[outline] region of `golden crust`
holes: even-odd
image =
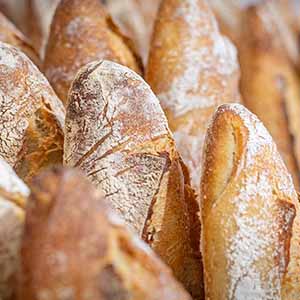
[[[184,283],[186,287],[196,295],[201,294],[201,285],[200,262],[193,252],[199,252],[199,244],[191,250],[190,226],[187,205],[196,201],[193,192],[189,194],[189,202],[185,198],[185,185],[189,187],[189,181],[184,182],[184,178],[180,159],[174,145],[174,141],[168,128],[167,121],[157,99],[143,79],[131,70],[125,67],[109,61],[99,61],[82,68],[74,81],[70,90],[67,111],[65,131],[64,161],[66,165],[80,167],[94,184],[103,192],[114,208],[131,227],[142,236],[172,269],[178,279]],[[198,212],[194,209],[193,214]]]
[[[227,102],[239,102],[239,68],[237,60],[236,50],[229,40],[220,34],[216,21],[206,1],[200,0],[164,0],[161,5],[155,25],[148,64],[146,78],[160,102],[167,116],[170,128],[174,135],[178,149],[190,171],[193,186],[198,194],[201,170],[201,158],[203,142],[208,123],[217,106]]]
[[[205,146],[203,175],[201,184],[202,224],[202,247],[206,296],[210,299],[281,299],[282,292],[285,286],[284,279],[289,263],[293,240],[295,222],[293,223],[296,214],[298,219],[298,207],[297,196],[290,176],[283,162],[271,137],[261,122],[241,105],[228,104],[219,107],[208,130]]]
[[[123,36],[114,24],[102,5],[99,0],[89,0],[85,1],[77,0],[64,0],[59,3],[53,19],[45,57],[44,66],[45,73],[50,82],[61,99],[66,103],[68,91],[73,80],[76,74],[81,67],[95,60],[104,59],[112,60],[127,66],[140,73],[141,71],[141,64],[138,58],[132,51],[129,44],[129,40]]]
[[[55,169],[47,172],[35,179],[32,188],[32,193],[27,211],[27,218],[21,254],[21,266],[19,290],[19,299],[26,300],[48,299],[59,300],[70,298],[77,300],[86,299],[86,295],[91,299],[129,299],[136,300],[191,299],[181,286],[172,276],[170,269],[163,264],[147,245],[125,228],[123,223],[106,206],[103,198],[90,184],[87,180],[76,171],[70,170]]]
[[[0,12],[0,41],[3,42],[7,43],[14,46],[18,48],[22,51],[38,66],[40,66],[40,60],[38,55],[33,48],[28,40],[10,21]]]
[[[0,298],[3,300],[10,300],[15,290],[16,282],[15,276],[19,260],[19,250],[22,231],[23,233],[24,213],[23,209],[26,203],[29,192],[28,188],[25,185],[16,175],[10,166],[0,157],[0,254],[0,264],[1,268],[0,277]]]
[[[64,120],[64,108],[45,78],[25,55],[15,48],[4,43],[0,43],[0,93],[1,97],[0,104],[0,155],[6,159],[10,165],[14,167],[20,177],[27,182],[41,169],[45,168],[50,165],[62,162],[63,132],[62,132]]]
[[[273,137],[286,164],[293,177],[295,186],[298,190],[300,183],[299,171],[300,161],[300,120],[299,122],[300,105],[299,80],[283,49],[274,18],[267,6],[262,5],[248,9],[244,22],[245,26],[243,33],[244,41],[241,48],[240,55],[240,59],[242,71],[241,84],[241,91],[245,105],[261,119]]]

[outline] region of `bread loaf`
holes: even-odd
[[[127,66],[136,71],[141,72],[139,60],[130,49],[129,40],[122,35],[112,21],[110,17],[104,9],[99,0],[88,0],[84,1],[78,0],[62,0],[57,7],[53,20],[47,46],[44,67],[45,73],[60,98],[66,103],[68,91],[73,80],[79,68],[92,61],[102,59],[107,59],[112,60]]]
[[[295,299],[283,297],[282,292],[285,287],[285,278],[289,262],[292,258],[293,237],[295,230],[293,223],[295,216],[299,211],[296,193],[290,176],[269,133],[258,119],[241,105],[232,104],[219,107],[208,130],[204,151],[204,164],[201,184],[202,246],[206,298],[211,300],[218,299],[234,299],[238,300],[251,299],[271,300],[280,299]]]
[[[28,40],[10,21],[0,12],[0,41],[3,42],[10,44],[18,48],[26,54],[35,64],[39,66],[40,65],[40,61],[38,55],[33,48]]]
[[[29,192],[27,187],[16,175],[10,166],[0,157],[0,254],[0,299],[5,300],[10,300],[15,292],[16,282],[16,272],[19,261],[19,251],[21,236],[23,231],[24,215],[24,208]]]
[[[184,177],[183,165],[175,147],[173,139],[168,127],[167,122],[159,103],[150,88],[139,75],[124,66],[108,61],[101,61],[92,63],[82,68],[76,77],[70,90],[66,117],[64,155],[64,163],[69,166],[79,167],[98,188],[103,191],[105,197],[124,220],[132,228],[149,244],[172,269],[175,275],[195,297],[199,298],[201,294],[201,267],[199,257],[199,221],[197,217],[197,204],[192,190],[189,185],[188,176]],[[191,217],[194,223],[190,223]]]
[[[236,50],[229,40],[220,34],[216,21],[208,5],[206,0],[163,0],[159,12],[155,26],[148,64],[146,78],[160,102],[167,116],[170,128],[174,135],[178,149],[190,171],[193,186],[198,193],[202,163],[201,158],[203,142],[208,123],[217,106],[227,102],[238,102],[240,98],[238,86],[239,80],[239,67],[237,61]]]
[[[18,299],[27,300],[49,299],[54,300],[63,300],[67,299],[80,300],[90,299],[97,300],[127,299],[136,300],[172,300],[192,300],[179,283],[173,278],[170,270],[158,258],[147,245],[125,228],[123,223],[108,209],[100,195],[83,176],[72,170],[55,169],[47,172],[35,179],[32,188],[32,193],[27,211],[27,216],[21,254],[21,269]]]
[[[243,32],[243,41],[240,53],[240,59],[242,71],[241,84],[241,91],[245,105],[261,119],[273,137],[286,164],[293,177],[295,186],[298,190],[300,183],[299,171],[300,161],[300,103],[299,80],[282,46],[282,42],[276,26],[274,18],[267,5],[253,7],[248,9],[244,22],[245,26]]]
[[[20,177],[27,182],[40,170],[54,164],[62,163],[63,134],[62,130],[64,121],[64,108],[47,81],[30,60],[22,53],[17,49],[9,45],[0,42],[0,93],[1,97],[0,104],[0,154],[15,170]]]

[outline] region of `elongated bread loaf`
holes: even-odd
[[[228,299],[242,300],[247,299],[273,300],[278,299],[293,299],[281,297],[285,285],[284,281],[293,245],[293,237],[295,230],[293,223],[295,216],[299,211],[296,193],[290,176],[269,133],[258,119],[241,105],[233,104],[219,107],[208,130],[205,146],[203,174],[201,183],[202,245],[206,297],[211,300]]]
[[[216,21],[208,5],[206,0],[163,0],[159,12],[155,27],[149,58],[146,78],[160,102],[167,116],[170,128],[174,135],[178,149],[190,171],[193,186],[198,193],[202,163],[201,158],[203,142],[208,123],[217,106],[227,102],[239,102],[239,67],[237,61],[236,50],[229,40],[220,34]]]
[[[198,210],[194,195],[189,185],[188,177],[184,178],[182,162],[177,152],[163,112],[156,97],[141,77],[131,70],[118,64],[106,60],[89,64],[81,69],[73,83],[69,95],[65,129],[64,162],[67,166],[79,167],[98,188],[104,192],[105,197],[124,220],[151,246],[172,269],[175,275],[195,297],[200,297],[202,292],[201,267],[199,256],[199,221],[196,217]],[[191,219],[194,223],[190,224]]]
[[[47,46],[44,64],[45,73],[50,82],[60,98],[66,103],[68,91],[73,80],[80,67],[95,60],[104,59],[112,60],[129,67],[137,72],[141,72],[141,65],[139,59],[135,56],[130,47],[130,41],[122,35],[112,21],[110,17],[104,9],[99,0],[62,0],[59,4],[57,8],[52,22],[50,34]]]
[[[0,42],[0,93],[1,97],[0,104],[0,154],[15,170],[22,179],[28,182],[32,176],[42,169],[50,165],[62,162],[63,134],[62,130],[64,121],[64,110],[62,104],[53,91],[48,82],[45,78],[28,58],[16,48]]]
[[[29,41],[11,22],[0,12],[0,41],[3,42],[10,44],[18,48],[26,54],[35,64],[39,66],[40,64],[39,56],[31,45]]]
[[[5,300],[10,300],[15,292],[16,282],[16,273],[19,261],[19,251],[21,236],[23,231],[24,215],[24,208],[29,192],[27,187],[16,175],[10,166],[0,157],[0,255],[0,299]]]
[[[240,59],[242,71],[241,84],[241,91],[245,105],[261,119],[273,137],[286,164],[293,177],[295,186],[298,190],[300,183],[299,170],[300,164],[300,103],[299,80],[283,49],[279,34],[273,16],[267,5],[263,5],[249,8],[244,20],[243,41],[240,53]]]
[[[77,300],[91,299],[96,300],[128,299],[135,300],[143,299],[148,300],[191,300],[190,296],[172,276],[170,269],[163,264],[147,245],[125,228],[123,223],[108,209],[100,195],[83,176],[79,175],[77,171],[57,169],[46,172],[35,179],[32,188],[32,193],[27,211],[27,216],[21,254],[21,268],[18,300],[39,300],[43,299],[60,300],[70,299]]]

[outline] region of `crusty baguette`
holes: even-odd
[[[144,63],[146,63],[148,56],[151,35],[158,8],[161,0],[117,0],[106,0],[105,3],[109,12],[110,12],[113,18],[116,22],[133,41],[139,51]]]
[[[10,21],[0,12],[0,41],[3,42],[10,44],[18,48],[26,54],[35,64],[39,66],[40,64],[39,56],[38,55],[33,48],[28,40]]]
[[[199,252],[199,236],[191,242],[190,231],[199,231],[196,217],[197,207],[194,195],[189,185],[188,178],[184,178],[182,163],[174,145],[174,141],[168,128],[167,121],[157,99],[149,87],[140,76],[131,70],[116,63],[105,61],[92,63],[82,68],[73,82],[69,95],[65,128],[64,161],[67,165],[81,168],[89,178],[99,189],[104,191],[106,197],[119,214],[162,258],[172,269],[176,276],[196,298],[201,298],[201,267],[199,258],[194,257],[193,251]],[[189,217],[194,221],[191,228]],[[188,210],[194,215],[189,216]]]
[[[9,45],[0,42],[0,93],[1,97],[0,104],[0,154],[14,168],[17,173],[24,181],[28,182],[32,176],[42,169],[50,165],[62,162],[63,134],[62,130],[64,119],[64,108],[45,78],[28,58],[17,49]]]
[[[243,106],[236,104],[229,104],[219,107],[208,130],[205,143],[203,175],[201,183],[202,247],[206,297],[211,300],[230,299],[241,300],[250,299],[271,300],[290,299],[281,296],[284,288],[284,279],[289,261],[290,243],[292,249],[294,230],[293,223],[296,213],[300,210],[292,180],[284,164],[270,135],[261,122]]]
[[[24,209],[29,192],[29,190],[25,184],[18,178],[10,166],[0,157],[0,300],[9,300],[13,296],[16,285],[16,275],[19,259],[19,250],[22,231],[23,233],[24,213]]]
[[[245,105],[261,119],[273,137],[284,160],[289,170],[293,177],[295,186],[298,190],[300,183],[299,170],[300,162],[300,102],[299,81],[294,69],[282,47],[282,42],[276,25],[276,21],[267,4],[253,7],[248,9],[244,19],[244,27],[241,39],[243,40],[240,49],[240,60],[242,72],[241,81],[241,91]]]
[[[105,204],[102,197],[90,184],[87,179],[76,171],[70,170],[55,169],[47,172],[35,179],[32,185],[32,193],[28,207],[24,235],[21,252],[21,267],[18,300],[40,300],[44,299],[59,300],[71,299],[76,300],[111,300],[115,299],[148,300],[191,300],[190,296],[172,276],[170,269],[163,264],[147,245],[125,228],[120,219],[109,210]]]
[[[159,99],[168,119],[170,128],[174,135],[179,151],[190,170],[193,186],[198,193],[201,170],[201,161],[203,141],[209,120],[218,105],[229,102],[239,102],[239,68],[237,60],[236,50],[229,40],[220,34],[216,21],[208,5],[206,0],[163,0],[159,12],[154,31],[148,64],[146,79]]]
[[[137,72],[141,72],[139,59],[134,54],[131,50],[128,39],[125,38],[114,24],[102,5],[99,0],[62,0],[59,4],[57,8],[52,22],[50,34],[46,50],[44,65],[44,71],[54,89],[65,104],[66,103],[68,91],[73,80],[80,67],[95,60],[104,59],[112,60],[129,67]]]

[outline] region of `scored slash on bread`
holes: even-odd
[[[283,158],[289,170],[293,177],[296,188],[299,189],[300,183],[300,102],[299,81],[298,77],[283,48],[280,37],[280,33],[276,24],[277,20],[270,9],[270,7],[267,3],[249,8],[246,13],[244,18],[240,56],[241,67],[242,71],[241,82],[241,91],[245,105],[262,120],[274,139]]]
[[[66,105],[68,91],[76,74],[81,67],[95,60],[104,59],[112,60],[129,67],[135,71],[141,74],[141,62],[132,49],[130,40],[123,36],[101,4],[99,0],[62,0],[57,7],[52,23],[45,56],[44,66],[44,70],[47,77],[60,98]]]
[[[196,236],[195,232],[200,230],[197,215],[198,210],[194,194],[190,187],[182,162],[176,150],[173,139],[168,127],[166,119],[157,99],[149,87],[141,77],[131,70],[116,63],[105,61],[91,63],[81,69],[73,82],[69,95],[65,128],[64,163],[69,166],[79,167],[98,188],[103,191],[104,195],[127,224],[139,234],[172,269],[175,275],[195,297],[200,299],[202,294],[201,264],[199,255],[199,235],[193,240]],[[194,223],[190,224],[191,218]]]
[[[7,43],[18,48],[22,51],[38,66],[40,66],[40,60],[38,54],[37,54],[27,38],[15,27],[13,23],[11,23],[0,11],[0,41],[3,42]]]
[[[199,186],[202,162],[202,149],[206,130],[209,121],[217,106],[223,103],[232,102],[239,102],[240,98],[239,91],[239,68],[236,50],[232,43],[225,37],[220,34],[217,23],[210,9],[206,0],[163,0],[159,12],[155,25],[146,75],[146,79],[157,96],[166,114],[179,151],[191,174],[193,188],[199,193]]]
[[[19,249],[21,238],[23,231],[23,225],[25,217],[24,212],[24,208],[27,201],[27,197],[29,196],[29,190],[25,184],[18,178],[10,166],[0,157],[0,265],[1,269],[0,274],[0,299],[5,300],[11,300],[15,290],[16,284],[16,272],[18,267],[19,257]]]
[[[57,97],[46,79],[26,56],[19,50],[7,44],[0,42],[0,148],[0,154],[15,170],[18,175],[26,182],[30,181],[31,177],[41,170],[53,164],[62,163],[64,110],[62,103]]]
[[[163,264],[150,248],[135,235],[125,228],[123,222],[106,206],[104,198],[78,171],[57,168],[46,172],[35,179],[32,185],[32,192],[27,211],[27,216],[21,252],[21,268],[18,295],[20,300],[28,300],[49,299],[54,300],[71,299],[75,300],[96,299],[166,300],[191,300],[190,296],[176,280],[172,277],[171,270]]]
[[[297,299],[290,296],[298,289],[299,282],[287,289],[287,283],[290,272],[295,271],[294,266],[300,263],[296,253],[299,248],[298,236],[299,228],[299,205],[291,177],[288,172],[269,133],[258,119],[243,106],[236,104],[221,105],[214,116],[207,133],[204,151],[204,164],[201,185],[201,201],[202,235],[201,243],[203,259],[206,296],[210,299]]]

